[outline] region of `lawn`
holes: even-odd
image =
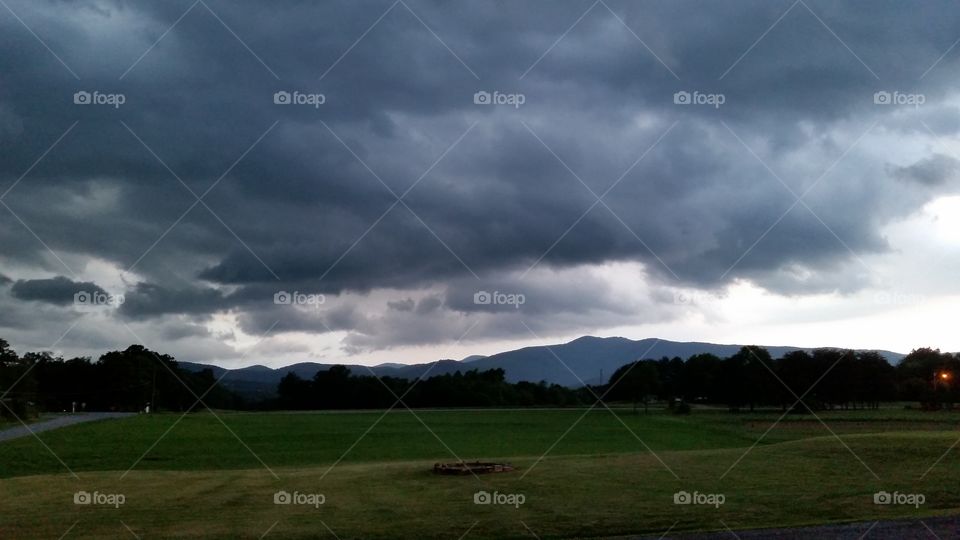
[[[409,412],[390,412],[332,469],[333,465],[383,413],[281,414],[223,414],[223,421],[250,447],[249,451],[211,414],[191,415],[175,426],[126,477],[120,477],[179,417],[160,415],[76,426],[40,436],[80,477],[76,479],[34,438],[0,444],[4,480],[0,480],[0,537],[59,537],[73,525],[68,538],[120,537],[132,530],[140,537],[257,538],[269,530],[269,538],[351,538],[459,538],[511,538],[597,536],[648,533],[655,538],[667,530],[718,530],[955,513],[960,504],[960,457],[951,451],[931,472],[923,476],[960,436],[955,427],[960,416],[953,414],[893,410],[825,413],[821,416],[842,442],[813,418],[789,416],[758,445],[747,451],[779,415],[773,412],[737,415],[698,411],[688,417],[621,413],[620,420],[657,453],[655,457],[608,411],[451,411],[417,411],[427,428]],[[512,473],[477,477],[438,477],[428,471],[435,460],[453,460],[452,453],[465,459],[490,458],[509,460],[520,469]],[[120,508],[73,505],[73,493],[79,490],[124,494],[126,501]],[[323,493],[323,506],[274,505],[274,492]],[[722,506],[674,505],[674,492],[723,493]],[[924,505],[874,505],[873,492],[923,493]],[[517,506],[473,504],[477,490],[524,495],[524,503]],[[537,461],[559,439],[546,458]]]
[[[681,417],[664,414],[634,414],[630,411],[618,411],[617,416],[602,408],[585,415],[586,410],[468,411],[410,411],[322,413],[199,413],[182,417],[169,414],[143,415],[121,421],[97,422],[44,433],[40,436],[52,453],[35,439],[27,438],[0,444],[0,478],[30,474],[67,472],[54,453],[76,471],[95,470],[127,470],[156,442],[135,468],[171,470],[209,470],[260,467],[257,456],[272,467],[297,467],[336,462],[373,424],[377,423],[344,458],[344,462],[369,462],[420,459],[449,460],[512,456],[538,456],[559,440],[550,455],[627,453],[644,451],[643,442],[656,451],[706,449],[749,446],[757,437],[751,430],[719,413]]]

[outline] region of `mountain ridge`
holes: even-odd
[[[504,369],[508,382],[524,381],[553,383],[576,388],[585,384],[602,384],[618,367],[638,359],[652,359],[680,357],[685,360],[695,354],[708,353],[723,357],[736,353],[743,345],[700,342],[678,342],[656,338],[632,339],[621,337],[582,336],[566,343],[524,347],[487,356],[473,355],[460,360],[445,359],[417,364],[386,363],[372,366],[302,362],[278,368],[271,368],[258,364],[236,369],[183,361],[179,362],[182,367],[194,371],[210,368],[224,386],[250,398],[263,398],[272,397],[281,378],[288,373],[294,373],[302,378],[311,378],[319,371],[328,369],[333,365],[344,365],[355,374],[385,376],[413,379],[470,370]],[[789,352],[799,350],[811,351],[822,347],[764,346],[775,359]],[[905,354],[884,350],[873,349],[895,365]]]

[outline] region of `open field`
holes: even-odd
[[[0,516],[0,537],[58,537],[73,526],[68,538],[123,537],[128,527],[142,537],[257,538],[269,530],[269,538],[337,537],[344,538],[460,538],[512,538],[600,536],[703,530],[719,530],[952,514],[960,507],[960,456],[953,451],[931,468],[960,436],[956,428],[960,414],[889,410],[822,413],[829,430],[811,416],[789,416],[750,451],[746,452],[780,415],[773,413],[733,414],[699,411],[689,417],[621,412],[619,420],[607,411],[433,411],[402,412],[391,412],[350,448],[383,413],[221,414],[230,431],[209,413],[184,417],[126,476],[122,476],[179,417],[165,414],[81,425],[41,434],[42,440],[80,477],[76,479],[33,437],[0,444]],[[435,460],[454,461],[453,454],[464,459],[486,458],[510,461],[520,469],[510,474],[475,477],[437,477],[428,470]],[[73,494],[77,491],[124,494],[126,501],[121,507],[74,505]],[[923,493],[925,500],[921,506],[873,504],[873,492]],[[674,504],[674,492],[722,493],[726,500],[719,506]],[[323,506],[273,504],[276,491],[324,494]],[[480,490],[525,496],[522,505],[476,505],[473,495]]]
[[[757,438],[751,431],[725,415],[713,414],[683,418],[663,414],[635,415],[625,410],[616,417],[603,409],[592,411],[563,437],[564,434],[587,410],[471,411],[418,411],[416,417],[408,411],[324,413],[218,413],[224,424],[208,412],[181,417],[175,414],[142,415],[122,422],[101,422],[78,428],[68,428],[43,435],[44,442],[74,470],[127,470],[156,442],[160,440],[138,465],[136,469],[193,470],[260,468],[257,456],[272,467],[294,467],[335,462],[374,422],[378,423],[342,460],[347,463],[424,459],[455,460],[444,444],[462,458],[485,457],[539,456],[560,438],[551,455],[626,453],[642,451],[643,447],[620,420],[655,451],[707,449],[749,446]],[[0,477],[66,472],[62,464],[32,437],[0,445]],[[253,450],[247,452],[231,431]],[[176,423],[168,435],[162,435]]]

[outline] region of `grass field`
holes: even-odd
[[[751,449],[779,415],[774,412],[734,415],[718,411],[698,411],[684,418],[667,414],[569,410],[389,412],[219,414],[226,426],[212,415],[155,415],[81,425],[41,434],[43,444],[29,437],[0,444],[0,537],[59,537],[69,529],[69,538],[140,537],[258,538],[268,530],[272,538],[426,538],[523,538],[594,537],[644,533],[657,537],[667,530],[717,530],[950,514],[960,509],[960,456],[953,451],[931,468],[959,438],[960,414],[888,410],[822,413],[829,429],[811,416],[788,416]],[[429,472],[434,461],[454,461],[458,458],[508,460],[519,468],[514,473],[476,477],[438,477]],[[77,491],[124,494],[122,507],[74,505],[73,494]],[[324,505],[274,505],[273,496],[278,491],[324,494]],[[674,492],[722,493],[724,505],[674,505]],[[923,505],[875,505],[873,492],[923,493]],[[478,490],[524,496],[521,505],[474,505]],[[80,477],[74,479],[57,456]]]

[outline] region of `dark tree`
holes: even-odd
[[[686,362],[683,369],[683,398],[689,402],[718,402],[722,400],[722,395],[719,389],[722,365],[722,360],[711,353],[692,355]]]
[[[608,399],[615,400],[631,401],[636,412],[638,403],[642,402],[646,413],[648,410],[648,405],[651,397],[655,396],[660,387],[659,372],[657,362],[650,360],[641,360],[623,366],[613,373],[610,379],[610,386],[608,392]]]

